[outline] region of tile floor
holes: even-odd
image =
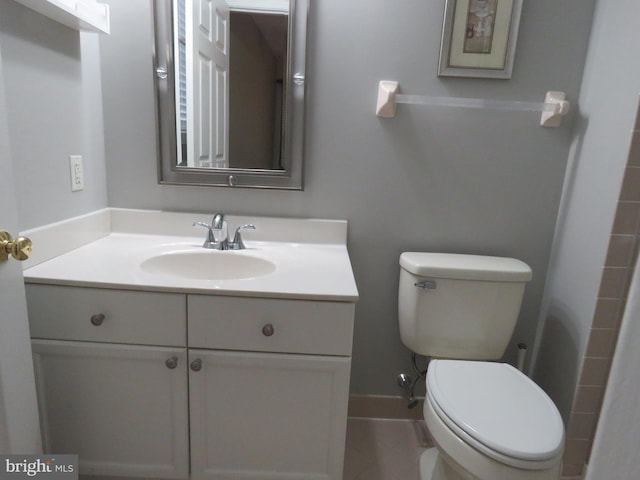
[[[360,418],[353,417],[348,419],[346,442],[344,480],[419,480],[418,465],[420,455],[427,448],[432,446],[429,434],[422,420],[403,420]]]
[[[422,420],[401,420],[351,417],[348,420],[347,430],[344,475],[343,480],[419,480],[418,464],[420,455],[425,449],[433,446],[427,428]],[[581,477],[562,477],[561,480],[579,480]]]

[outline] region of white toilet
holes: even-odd
[[[405,345],[414,352],[432,358],[426,374],[427,394],[424,404],[424,417],[436,447],[425,452],[420,459],[420,480],[558,480],[561,469],[561,458],[564,445],[564,428],[560,414],[550,398],[528,377],[508,364],[487,361],[501,358],[511,338],[518,316],[526,282],[531,279],[531,268],[517,259],[468,255],[406,252],[400,256],[399,319],[401,338]]]

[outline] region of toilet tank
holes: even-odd
[[[526,284],[532,277],[532,270],[525,262],[510,258],[455,254],[415,252],[405,252],[400,255],[399,308],[399,322],[401,339],[408,348],[421,355],[440,358],[483,360],[494,360],[502,357],[512,335],[517,321]]]

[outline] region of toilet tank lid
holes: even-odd
[[[526,263],[514,258],[475,255],[441,253],[419,252],[403,252],[400,257],[400,266],[405,270],[415,275],[428,277],[471,280],[501,281],[508,282],[525,282],[532,279],[532,270]]]

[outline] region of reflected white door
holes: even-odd
[[[229,33],[229,8],[225,0],[187,0],[185,13],[186,21],[187,141],[187,166],[205,168],[228,168],[228,109]]]
[[[24,286],[21,265],[13,259],[0,262],[0,453],[41,453],[39,424],[27,316]],[[18,234],[18,220],[16,212],[16,203],[10,155],[2,66],[2,58],[0,53],[0,191],[2,195],[2,208],[0,208],[0,230],[6,230],[14,236]]]

